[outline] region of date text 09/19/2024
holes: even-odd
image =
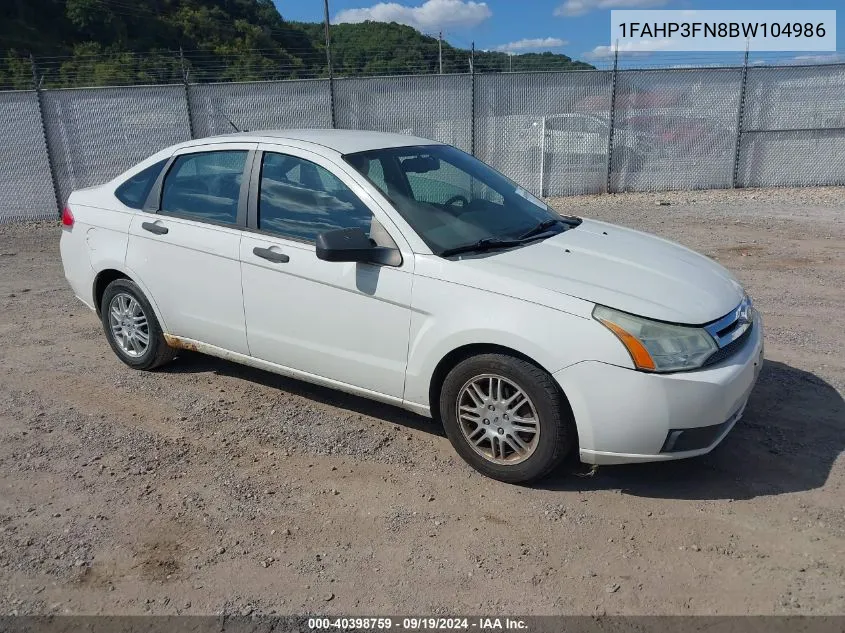
[[[308,628],[312,630],[386,630],[397,629],[411,631],[434,630],[462,630],[475,629],[481,631],[516,630],[527,630],[527,623],[520,618],[480,617],[403,617],[399,618],[383,617],[317,617],[308,619]]]

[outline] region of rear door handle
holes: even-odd
[[[167,234],[169,231],[169,229],[159,224],[148,222],[143,222],[141,226],[143,229],[155,234],[160,235]]]
[[[288,255],[274,251],[269,248],[254,247],[253,253],[257,256],[275,263],[287,263],[290,259]]]

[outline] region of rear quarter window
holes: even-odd
[[[167,161],[166,158],[143,170],[130,178],[118,187],[115,191],[115,196],[125,205],[132,208],[138,209],[142,208],[157,178]]]

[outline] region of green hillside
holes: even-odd
[[[238,81],[320,77],[327,75],[323,24],[286,22],[271,0],[5,0],[0,6],[0,88],[30,88],[33,80],[29,56],[34,55],[44,85],[61,87],[173,82],[181,80],[183,66],[193,82]],[[333,64],[335,75],[431,73],[438,71],[438,41],[404,25],[368,22],[361,24],[342,24],[331,27]],[[510,56],[503,53],[475,52],[476,71],[588,69],[592,67],[563,55],[547,53]],[[443,73],[469,72],[470,51],[443,43]],[[179,49],[184,50],[184,59],[180,60]]]

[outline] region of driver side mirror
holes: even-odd
[[[318,258],[325,261],[370,263],[391,266],[399,266],[402,262],[401,252],[397,249],[377,246],[366,234],[362,228],[352,228],[331,230],[319,234],[316,239],[316,254]]]

